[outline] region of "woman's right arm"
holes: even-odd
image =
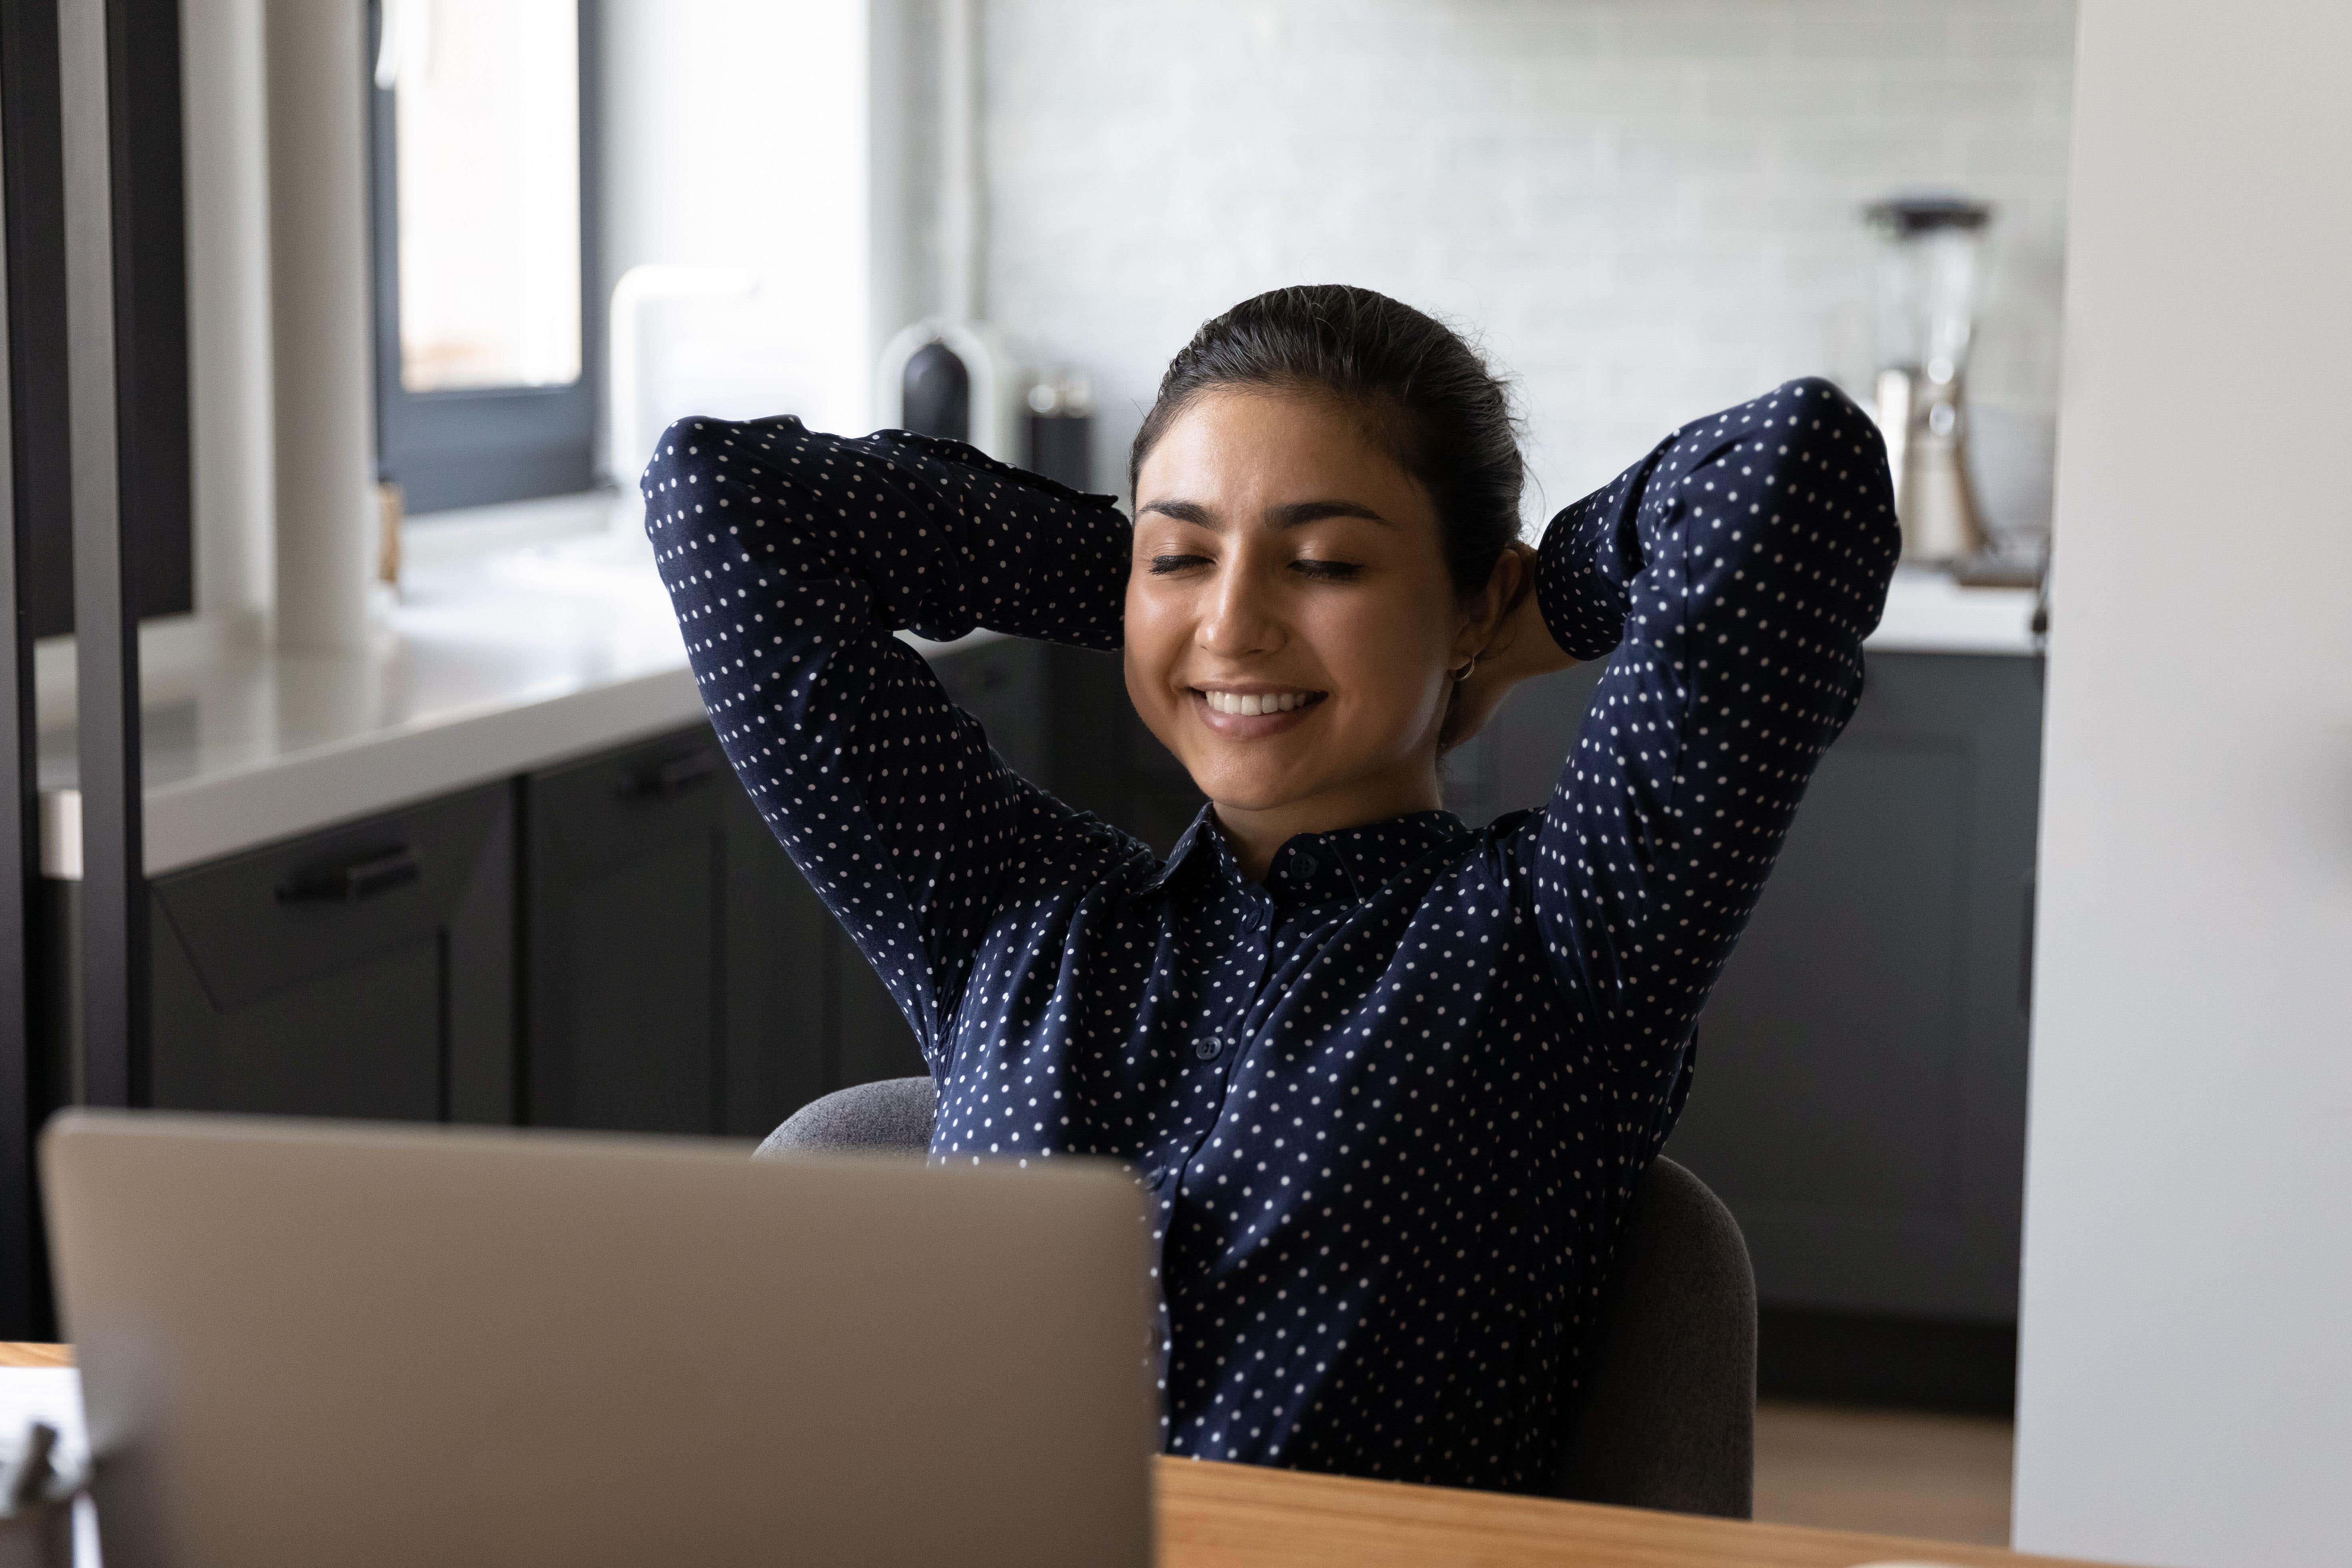
[[[1616,480],[1558,514],[1540,546],[1536,600],[1559,659],[1610,658],[1549,802],[1519,836],[1531,915],[1619,1108],[1608,1121],[1637,1163],[1654,1152],[1688,1064],[1687,1042],[1709,991],[1748,918],[1815,766],[1854,710],[1862,686],[1864,639],[1878,621],[1900,543],[1884,444],[1872,420],[1828,382],[1807,378],[1681,429]]]
[[[812,431],[788,416],[744,423],[689,418],[666,431],[642,482],[647,527],[706,706],[722,746],[771,827],[872,963],[910,1021],[933,1067],[971,960],[1010,885],[1045,864],[1070,868],[1134,852],[1131,843],[1060,805],[999,762],[976,721],[951,705],[925,660],[895,632],[947,642],[978,628],[1106,650],[1118,646],[1129,526],[1108,498],[1082,496],[950,442],[892,432],[850,439]]]

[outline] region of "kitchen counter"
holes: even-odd
[[[1873,651],[2018,655],[2033,655],[2040,649],[2032,626],[2039,595],[2031,588],[1961,586],[1947,573],[1914,567],[1899,567],[1894,576],[1880,626],[1864,646]]]
[[[153,876],[268,842],[690,723],[701,711],[678,632],[646,546],[618,534],[527,548],[413,574],[365,652],[316,656],[228,648],[191,670],[156,670],[144,684],[145,868]],[[52,878],[77,879],[81,868],[74,731],[62,728],[42,736],[42,871]]]
[[[631,527],[465,556],[419,560],[367,651],[335,656],[217,648],[176,671],[151,668],[145,683],[146,871],[157,876],[277,840],[686,726],[701,716],[699,699],[647,544]],[[2027,655],[2033,595],[2025,590],[1962,589],[1937,574],[1899,572],[1874,649]],[[42,735],[42,872],[72,880],[80,875],[80,812],[72,729],[59,726]]]

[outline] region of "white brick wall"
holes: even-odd
[[[1097,483],[1122,489],[1125,447],[1168,359],[1204,317],[1279,282],[1340,279],[1380,289],[1473,327],[1522,388],[1536,479],[1531,518],[1604,481],[1675,424],[1802,373],[1831,373],[1858,388],[1868,377],[1870,249],[1858,206],[1899,187],[1954,187],[1998,203],[1990,288],[1973,384],[1979,401],[2041,415],[2053,408],[2074,0],[984,0],[990,316],[1043,356],[1089,372],[1102,397]]]

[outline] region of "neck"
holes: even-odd
[[[1424,766],[1265,808],[1246,808],[1221,801],[1213,803],[1216,818],[1234,853],[1244,875],[1254,881],[1263,880],[1277,851],[1292,837],[1299,834],[1324,833],[1381,822],[1409,814],[1441,809],[1442,798],[1433,755]]]

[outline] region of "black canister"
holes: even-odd
[[[1077,491],[1093,491],[1091,439],[1094,406],[1090,387],[1085,377],[1066,370],[1044,374],[1028,392],[1027,468]]]
[[[944,341],[935,340],[917,350],[907,361],[901,381],[901,427],[915,433],[961,441],[971,440],[971,372],[963,361]]]

